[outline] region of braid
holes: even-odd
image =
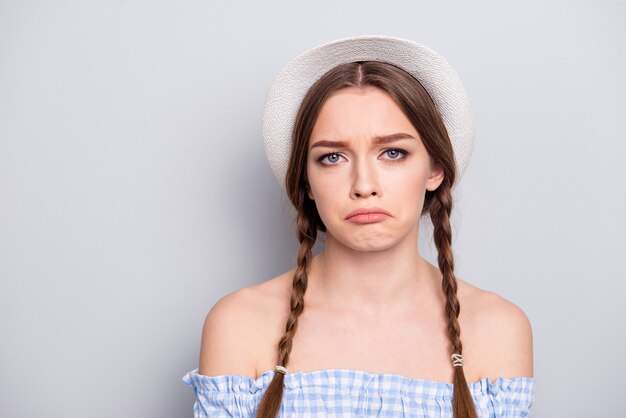
[[[433,236],[438,252],[438,264],[443,276],[442,289],[446,299],[445,309],[448,320],[448,325],[447,329],[452,348],[452,354],[457,353],[462,355],[462,343],[460,337],[461,330],[458,320],[460,312],[460,307],[457,295],[457,282],[454,272],[454,262],[452,250],[452,232],[450,222],[450,215],[452,208],[452,201],[451,188],[448,181],[444,181],[433,195],[430,204],[430,214],[434,229]],[[464,373],[462,366],[454,366],[453,391],[453,418],[477,418],[474,403]]]
[[[278,365],[287,366],[292,346],[292,341],[297,329],[297,322],[304,308],[304,295],[306,291],[308,282],[308,274],[312,258],[312,250],[317,234],[317,228],[311,224],[305,214],[299,211],[297,216],[298,238],[300,242],[300,246],[297,257],[297,267],[294,275],[291,299],[291,311],[286,324],[285,332],[278,344]],[[279,412],[282,400],[284,383],[284,374],[276,371],[261,400],[256,414],[256,418],[275,418]]]

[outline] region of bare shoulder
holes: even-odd
[[[469,342],[473,347],[474,357],[481,371],[481,377],[489,377],[491,381],[498,377],[533,377],[533,340],[531,324],[526,314],[520,307],[494,292],[481,289],[465,282],[459,281],[459,297],[461,305],[461,314],[465,319],[469,336]]]
[[[259,355],[266,350],[265,343],[267,339],[268,324],[277,324],[285,307],[285,297],[280,293],[284,288],[283,284],[286,273],[282,275],[257,285],[242,288],[224,296],[217,301],[209,311],[203,325],[198,372],[203,375],[212,376],[232,374],[256,378]]]

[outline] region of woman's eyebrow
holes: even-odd
[[[378,136],[373,137],[373,144],[377,145],[390,143],[404,139],[416,139],[415,137],[409,134],[400,132],[388,135]],[[343,148],[347,147],[349,143],[342,141],[338,141],[320,140],[311,145],[311,149],[315,147]]]
[[[416,139],[415,137],[407,133],[405,133],[399,132],[401,133],[396,133],[388,135],[381,136],[377,136],[373,138],[373,143],[378,145],[379,144],[384,144],[394,142],[403,139]]]

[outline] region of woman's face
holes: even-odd
[[[350,87],[340,90],[329,97],[322,107],[315,124],[308,145],[307,175],[310,188],[309,197],[315,201],[318,212],[327,229],[327,235],[355,250],[381,250],[393,246],[404,239],[417,240],[418,221],[423,205],[426,190],[435,190],[443,179],[443,172],[438,166],[431,168],[427,152],[418,133],[407,117],[389,95],[381,89],[369,86],[365,88]],[[374,207],[386,211],[388,215],[375,214],[363,215],[347,218],[354,210]]]

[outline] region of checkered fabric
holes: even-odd
[[[379,374],[347,369],[328,369],[305,372],[291,372],[285,375],[283,398],[279,414],[279,418],[292,417],[312,418],[317,417],[345,418],[362,417],[452,418],[453,383],[414,379],[394,374]],[[193,407],[194,418],[254,417],[258,403],[274,375],[274,370],[265,371],[256,379],[246,376],[230,375],[210,376],[200,375],[196,369],[184,375],[183,381],[196,392],[196,400]],[[493,383],[486,377],[478,381],[468,383],[478,416],[482,418],[505,417],[510,418],[531,417],[530,410],[534,397],[534,377],[497,378]]]

